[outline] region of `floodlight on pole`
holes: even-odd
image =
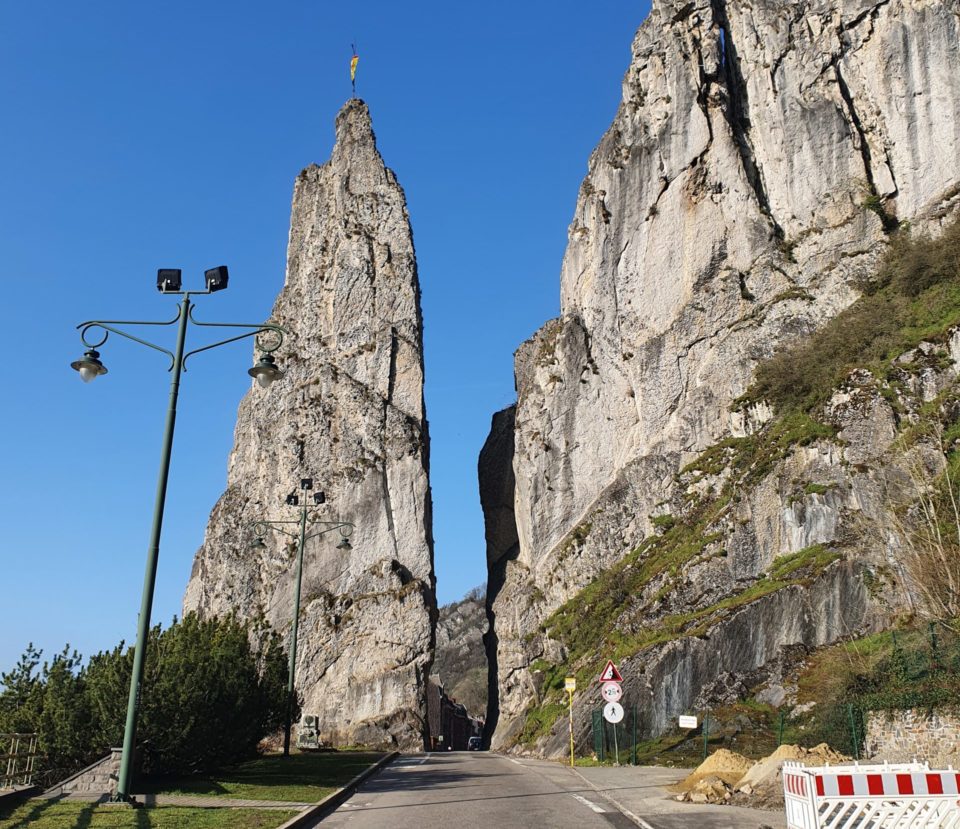
[[[168,369],[171,375],[170,394],[162,443],[161,458],[137,631],[137,640],[134,650],[121,760],[114,799],[118,801],[130,801],[132,771],[138,712],[155,583],[181,375],[186,371],[186,361],[193,355],[253,336],[264,359],[281,346],[286,331],[276,324],[206,323],[194,320],[191,293],[181,291],[181,271],[177,269],[159,269],[157,277],[157,287],[162,293],[182,296],[177,315],[170,321],[92,320],[79,324],[81,341],[87,349],[82,359],[70,363],[86,383],[107,372],[100,359],[98,349],[114,334],[164,354],[170,361]],[[248,329],[244,332],[185,353],[186,334],[190,323],[198,327]],[[176,343],[173,351],[116,327],[116,326],[177,326]],[[227,286],[226,268],[218,268],[215,279],[207,272],[207,291],[194,293],[211,293]],[[277,377],[283,374],[274,368]]]

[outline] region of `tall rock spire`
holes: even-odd
[[[403,190],[378,153],[367,104],[352,98],[336,118],[336,142],[329,163],[306,167],[295,180],[285,283],[271,316],[291,333],[282,357],[287,376],[267,391],[254,385],[240,404],[226,491],[214,508],[185,595],[184,610],[209,615],[235,611],[243,618],[261,618],[286,636],[291,626],[296,546],[281,537],[267,538],[267,550],[250,550],[247,524],[257,519],[296,518],[284,498],[306,476],[326,495],[325,518],[354,522],[351,552],[336,549],[336,533],[309,541],[305,549],[296,679],[304,713],[319,715],[321,737],[336,744],[358,743],[421,748],[425,719],[424,684],[432,657],[435,608],[428,433],[424,407],[420,294],[412,235]]]

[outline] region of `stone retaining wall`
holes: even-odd
[[[47,790],[45,795],[78,793],[89,794],[113,794],[116,789],[122,752],[121,748],[113,748],[110,754]]]
[[[912,709],[892,712],[872,712],[867,715],[864,755],[874,760],[893,762],[928,761],[932,767],[945,768],[949,766],[960,767],[960,711],[933,711]]]

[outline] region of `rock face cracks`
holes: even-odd
[[[960,87],[954,77],[960,58],[959,0],[654,0],[652,12],[635,37],[618,115],[592,155],[577,201],[561,275],[561,317],[549,322],[516,352],[516,411],[499,415],[481,461],[481,492],[486,513],[490,571],[488,646],[499,692],[494,747],[513,744],[528,708],[541,700],[534,661],[562,662],[566,654],[541,628],[550,614],[654,532],[650,517],[674,495],[675,475],[684,463],[730,434],[743,434],[763,412],[731,413],[731,403],[748,388],[755,365],[783,344],[813,331],[856,299],[858,281],[872,272],[898,219],[933,228],[955,206],[960,190]],[[828,608],[820,617],[806,616],[775,634],[769,628],[794,597],[778,596],[783,609],[751,610],[755,632],[724,658],[717,642],[672,644],[658,671],[662,686],[673,688],[670,705],[685,705],[721,673],[754,670],[790,641],[819,645],[866,621],[872,610],[853,569],[841,567],[826,579],[814,600]],[[801,535],[777,532],[770,542],[709,579],[747,584],[778,556],[794,551]],[[771,491],[769,513],[775,521],[785,507]],[[511,440],[503,434],[507,418],[516,418]],[[651,700],[651,711],[669,708],[663,697]]]
[[[287,376],[267,390],[254,386],[240,405],[226,491],[215,506],[186,591],[183,608],[206,615],[233,612],[287,634],[291,626],[296,542],[268,534],[266,551],[251,550],[248,524],[257,519],[297,519],[296,510],[284,506],[286,496],[306,476],[326,495],[325,518],[354,522],[351,552],[338,550],[336,532],[306,543],[295,681],[305,713],[319,715],[321,737],[337,745],[358,743],[416,749],[422,747],[426,719],[424,689],[433,653],[435,605],[428,436],[423,397],[422,326],[416,260],[403,190],[378,153],[366,104],[353,98],[336,118],[336,143],[329,163],[304,169],[295,182],[285,283],[271,316],[291,333],[280,354]]]

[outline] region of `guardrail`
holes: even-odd
[[[38,734],[10,733],[0,733],[0,761],[6,761],[6,773],[0,773],[0,789],[21,786],[29,786],[32,782],[35,770],[35,760],[39,756],[38,743]]]
[[[809,767],[787,761],[782,771],[788,829],[844,829],[854,826],[861,829],[960,829],[960,775],[951,768],[947,770],[931,770],[926,763]]]

